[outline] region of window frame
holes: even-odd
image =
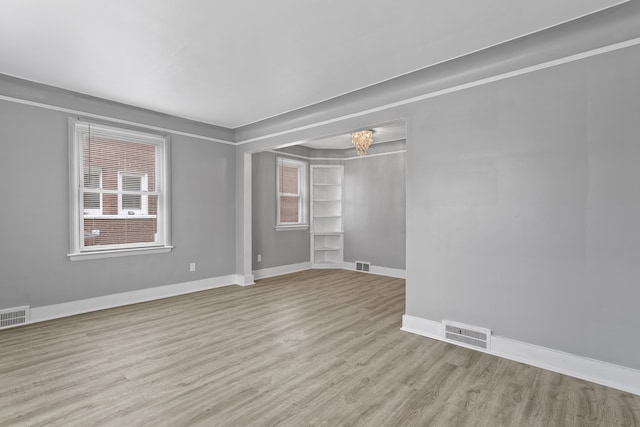
[[[308,215],[308,194],[309,190],[307,185],[308,163],[303,161],[278,156],[276,162],[276,230],[303,230],[309,228]],[[282,196],[299,196],[298,207],[298,222],[292,223],[288,222],[284,223],[280,221],[281,203],[280,201]],[[291,167],[295,167],[298,171],[298,193],[280,193],[280,170],[282,166]]]
[[[71,261],[90,259],[115,257],[133,255],[170,252],[173,247],[171,243],[170,152],[170,136],[155,134],[145,130],[138,130],[80,118],[70,117],[68,121],[69,132],[69,168],[70,248],[68,256]],[[156,191],[152,194],[157,195],[158,203],[156,219],[157,223],[156,241],[135,243],[105,245],[98,247],[84,247],[84,218],[114,218],[114,215],[101,215],[89,214],[85,215],[83,207],[83,200],[84,171],[82,151],[82,133],[88,129],[109,135],[121,140],[155,145],[156,149],[155,175],[156,183]],[[110,191],[102,189],[102,172],[101,175],[101,211],[102,209],[102,195]],[[135,218],[152,217],[148,215],[135,215]],[[118,209],[120,214],[121,200],[118,196]],[[120,173],[118,173],[118,188],[120,188]],[[148,210],[148,195],[152,193],[146,192]],[[119,214],[115,218],[124,217]]]

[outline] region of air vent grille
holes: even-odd
[[[448,321],[443,321],[445,338],[454,341],[461,343],[465,345],[483,349],[488,351],[490,347],[491,332],[489,329]]]
[[[369,272],[371,263],[369,262],[356,261],[356,271],[358,271]]]
[[[30,309],[29,305],[22,307],[18,307],[4,310],[0,310],[0,329],[6,328],[23,324],[27,323],[29,321]]]

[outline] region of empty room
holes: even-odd
[[[640,80],[640,0],[578,0],[525,2],[317,1],[156,1],[4,0],[0,7],[0,426],[640,426]]]

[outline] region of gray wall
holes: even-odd
[[[344,261],[370,261],[373,265],[401,269],[405,269],[405,158],[404,153],[364,157],[351,160],[340,160],[356,156],[355,150],[321,150],[294,146],[280,151],[310,157],[309,164],[343,164],[345,169],[343,214],[344,218]],[[268,151],[252,154],[252,266],[256,270],[310,261],[310,230],[278,231],[274,229],[276,217],[276,154]],[[391,143],[373,145],[370,154],[406,149],[404,141],[396,141]],[[327,158],[336,157],[336,161],[318,160],[313,157]],[[262,254],[262,262],[257,262],[257,254]]]
[[[260,152],[252,155],[252,260],[253,270],[257,270],[310,261],[310,237],[309,230],[275,230],[276,222],[276,184],[277,158],[276,154],[269,152]],[[262,262],[257,263],[257,254],[262,254]]]
[[[640,327],[637,304],[640,299],[640,151],[640,88],[637,77],[640,72],[640,47],[633,47],[432,99],[413,108],[408,123],[407,194],[407,314],[438,321],[448,319],[488,327],[498,335],[640,369],[640,342],[635,338]]]
[[[235,186],[235,147],[173,134],[171,147],[172,187],[172,217],[174,250],[166,254],[145,255],[70,262],[66,256],[69,250],[68,143],[67,114],[51,110],[0,101],[0,242],[0,308],[28,305],[35,307],[235,273]],[[121,111],[130,120],[145,119],[133,111]],[[189,273],[189,262],[197,262],[197,272]],[[111,110],[118,109],[114,104],[108,104]]]
[[[380,156],[368,156],[344,162],[344,202],[343,206],[344,224],[344,260],[350,262],[360,261],[371,262],[372,265],[399,269],[405,269],[405,241],[406,237],[405,216],[405,152]]]

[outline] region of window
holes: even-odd
[[[283,229],[303,226],[306,228],[307,223],[306,194],[306,174],[307,164],[304,162],[278,157],[277,162],[277,187],[278,191],[277,198],[277,228]]]
[[[171,249],[170,243],[168,178],[168,139],[162,136],[135,131],[80,120],[70,119],[70,148],[71,250],[69,255],[72,260],[124,255],[134,253],[166,252]]]

